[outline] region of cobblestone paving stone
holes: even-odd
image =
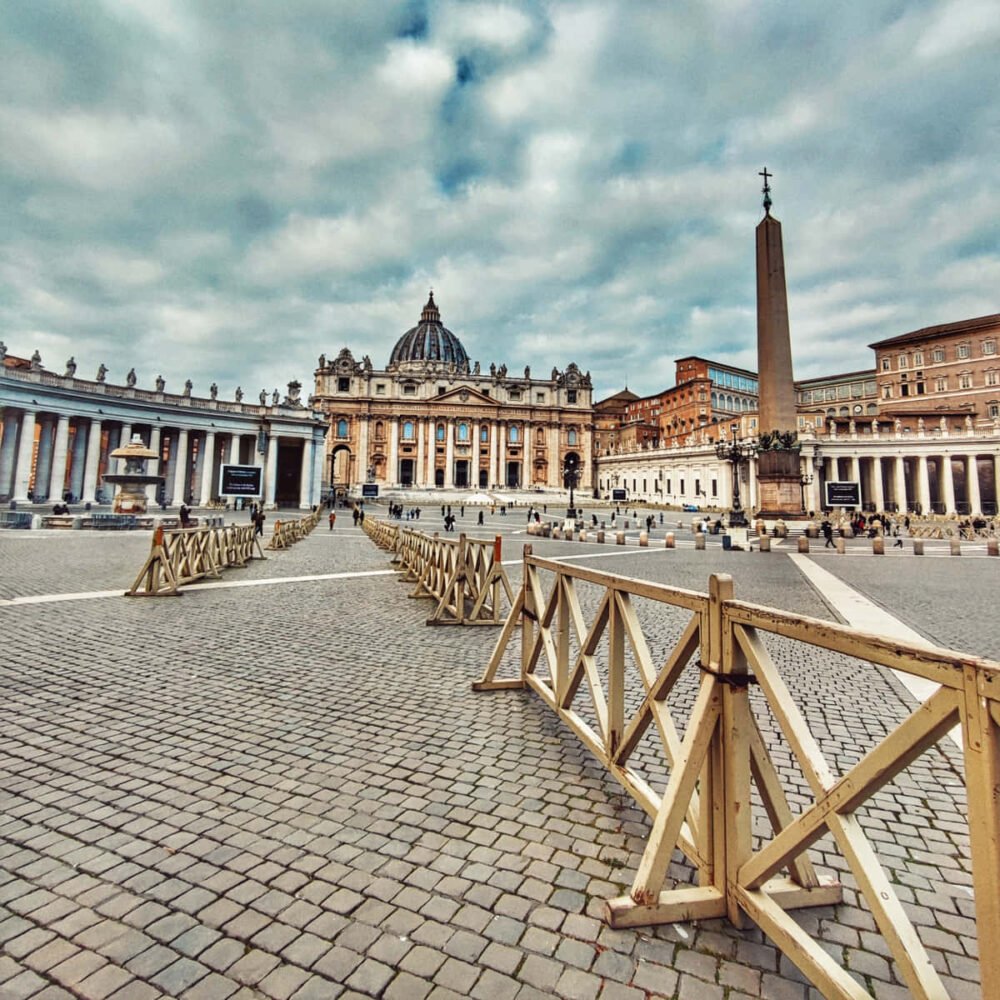
[[[0,998],[227,998],[444,997],[801,998],[819,996],[763,935],[716,921],[614,932],[601,920],[604,899],[628,891],[650,822],[536,698],[524,692],[472,693],[497,634],[493,629],[427,628],[428,603],[406,599],[410,588],[387,575],[293,582],[288,577],[385,570],[386,556],[339,516],[336,532],[321,527],[294,548],[225,575],[223,582],[286,578],[276,586],[210,588],[163,600],[104,599],[1,607],[8,644],[0,657]],[[960,757],[942,744],[879,794],[860,817],[953,997],[980,996]],[[894,678],[837,656],[774,649],[833,768],[849,766],[911,703]],[[538,555],[601,555],[584,566],[705,591],[709,572],[732,572],[737,596],[829,619],[833,615],[784,556],[681,549],[657,552],[531,539]],[[75,534],[58,542],[0,538],[3,596],[125,588],[148,552],[149,536]],[[825,838],[812,854],[821,870],[838,872],[846,885],[843,905],[798,912],[798,920],[880,1000],[907,996],[844,861]],[[811,798],[762,705],[754,705],[796,809]],[[643,606],[640,611],[657,656],[669,647],[685,620],[673,611]],[[506,559],[518,559],[524,515],[492,518],[481,534],[504,533]],[[636,754],[656,785],[663,780],[652,742]],[[689,882],[690,869],[675,855],[671,876]],[[670,703],[681,709],[691,699],[689,684]],[[766,821],[756,809],[755,832],[766,836]],[[946,572],[976,573],[971,560]]]

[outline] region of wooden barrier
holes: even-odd
[[[320,512],[316,510],[303,517],[292,520],[275,520],[273,532],[266,547],[270,550],[277,550],[287,548],[304,538],[314,529],[320,518]]]
[[[815,872],[807,850],[827,834],[839,849],[912,997],[945,998],[949,995],[855,812],[959,723],[962,727],[969,830],[983,997],[1000,996],[1000,820],[1000,663],[857,632],[851,628],[734,600],[730,576],[712,575],[705,595],[533,557],[525,546],[523,584],[476,690],[530,689],[539,695],[654,821],[629,895],[606,902],[605,917],[614,928],[726,917],[739,928],[747,914],[827,999],[858,1000],[871,995],[786,911],[841,901],[841,885]],[[816,648],[935,681],[936,691],[840,776],[830,768],[764,639],[805,647],[779,662],[802,662]],[[642,607],[659,639],[664,604],[688,621],[674,647],[654,662],[638,613]],[[793,812],[781,780],[790,753],[813,796]],[[680,848],[698,874],[698,886],[665,889],[674,848]],[[662,796],[642,772],[651,745],[662,748],[662,763],[669,775]],[[682,676],[692,677],[697,695],[675,699],[687,716],[678,727],[667,701]],[[497,677],[506,649],[520,630],[519,668],[516,677]],[[765,710],[780,734],[775,759],[757,720]],[[753,823],[752,784],[770,821],[771,837]],[[596,609],[588,621],[577,590],[595,587]],[[656,738],[631,760],[647,729],[655,726]],[[751,684],[761,696],[750,703]]]
[[[161,526],[154,530],[150,554],[125,596],[141,597],[180,596],[179,588],[207,577],[219,578],[222,569],[243,567],[252,558],[264,558],[252,523],[209,528],[165,529]]]
[[[467,538],[463,533],[455,540],[399,527],[394,533],[367,524],[372,518],[366,518],[365,529],[373,539],[382,538],[395,554],[402,582],[416,584],[409,597],[436,599],[436,607],[427,619],[427,625],[501,625],[504,595],[509,608],[513,603],[513,591],[502,564],[502,538],[498,535],[492,541]]]

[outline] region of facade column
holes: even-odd
[[[956,510],[956,506],[954,486],[954,481],[951,458],[951,454],[943,454],[940,459],[941,477],[941,483],[945,508],[945,514],[954,514]]]
[[[272,433],[268,438],[265,477],[265,483],[266,505],[271,508],[275,507],[277,462],[278,454],[278,436]]]
[[[507,482],[506,453],[508,426],[506,421],[501,421],[499,425],[498,448],[498,476],[497,481],[499,485],[506,486]]]
[[[978,456],[974,453],[966,457],[966,466],[967,498],[970,508],[970,514],[975,515],[980,515],[982,506],[979,484],[978,465]]]
[[[897,506],[897,512],[904,514],[908,511],[908,504],[906,487],[905,460],[901,455],[894,458],[894,500]]]
[[[395,486],[400,482],[399,465],[399,417],[393,417],[390,422],[389,433],[389,445],[388,464],[386,481],[388,485]]]
[[[878,512],[884,511],[885,507],[881,458],[878,456],[873,456],[871,460],[873,495],[875,506]]]
[[[559,423],[551,423],[547,431],[547,457],[548,467],[547,486],[558,489],[561,485],[561,467],[559,441],[560,427]]]
[[[117,445],[112,450],[125,446],[131,442],[132,427],[131,423],[125,423],[123,422],[120,427],[118,441]],[[119,457],[116,461],[115,473],[123,473],[125,469],[126,460]]]
[[[0,498],[7,498],[12,494],[13,490],[12,482],[18,431],[21,418],[19,414],[6,409],[3,415],[2,440],[0,444]]]
[[[150,460],[147,464],[147,470],[149,474],[154,475],[160,474],[160,466],[162,459],[162,430],[159,424],[151,424],[150,438],[148,445],[151,450],[156,452],[156,458]],[[156,503],[158,486],[154,483],[147,486],[145,490],[148,502]]]
[[[240,464],[241,438],[241,434],[233,433],[230,439],[229,464],[237,465]]]
[[[304,439],[303,443],[300,476],[300,482],[299,505],[300,509],[310,509],[312,505],[312,478],[314,463],[312,451],[313,443],[308,439]]]
[[[86,456],[81,497],[82,502],[96,502],[101,454],[102,428],[101,421],[95,418],[91,418],[86,446]],[[82,439],[82,428],[78,427],[77,437]]]
[[[916,458],[917,464],[917,501],[920,505],[921,511],[925,516],[931,509],[928,462],[926,455],[921,455]]]
[[[480,434],[480,424],[478,420],[475,420],[472,425],[472,455],[469,473],[469,479],[470,487],[474,490],[479,490],[479,474],[481,449]]]
[[[201,475],[201,488],[199,501],[200,507],[208,506],[216,492],[214,480],[215,474],[216,431],[210,430],[204,433],[203,443],[203,454],[201,464],[202,468]]]
[[[490,425],[490,436],[488,454],[488,482],[490,489],[499,483],[499,479],[497,471],[498,467],[499,425],[498,421],[492,421]]]
[[[860,472],[860,463],[857,455],[851,455],[849,459],[849,476],[850,480],[859,483],[859,490],[862,485],[862,480]],[[862,500],[868,499],[862,495]]]
[[[71,452],[69,490],[77,502],[82,498],[85,473],[85,467],[87,440],[84,431],[83,419],[78,419],[76,425]]]
[[[355,476],[358,483],[367,482],[367,476],[370,463],[369,449],[370,415],[364,414],[359,417],[360,423],[358,452],[355,465]],[[349,491],[355,484],[348,482],[347,486]],[[348,478],[350,481],[350,463],[348,463]]]
[[[453,418],[448,418],[445,423],[445,447],[446,451],[445,458],[445,467],[444,484],[445,488],[454,488],[455,437],[455,424]]]
[[[61,501],[65,490],[69,436],[69,416],[59,414],[56,427],[48,492],[49,498]]]
[[[35,471],[33,493],[36,502],[43,496],[47,501],[51,474],[55,432],[55,420],[50,415],[39,419],[38,451],[35,463]]]
[[[186,502],[188,482],[187,478],[189,439],[187,428],[180,428],[177,437],[173,440],[176,447],[172,502],[175,507]]]
[[[312,440],[313,467],[312,490],[310,501],[310,506],[314,503],[318,504],[322,502],[322,484],[324,472],[325,452],[325,436],[318,439],[314,436]]]
[[[27,494],[30,486],[30,479],[34,449],[34,437],[36,417],[36,412],[32,410],[25,410],[22,417],[15,469],[13,491],[13,499],[18,502],[28,502]]]
[[[418,418],[416,422],[417,424],[417,455],[415,479],[415,485],[420,488],[426,484],[426,448],[425,421]]]

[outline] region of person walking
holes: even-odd
[[[335,512],[331,510],[328,517],[330,531],[334,530],[336,520],[336,516]]]
[[[821,529],[825,539],[825,548],[830,547],[835,547],[833,540],[833,528],[829,519],[824,519],[821,526]]]

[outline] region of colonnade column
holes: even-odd
[[[214,494],[215,456],[216,447],[215,443],[216,433],[212,429],[204,434],[201,482],[201,489],[199,503],[203,507],[210,503]]]
[[[894,457],[894,497],[897,507],[897,512],[906,514],[908,508],[908,504],[906,488],[905,463],[904,457],[899,456]]]
[[[91,418],[87,439],[86,452],[86,458],[81,499],[85,502],[96,502],[101,453],[102,428],[101,421]],[[82,430],[78,427],[77,436],[82,438]]]
[[[920,455],[917,459],[917,501],[920,505],[921,511],[925,515],[930,512],[930,495],[929,482],[928,461],[926,456]]]
[[[123,447],[131,442],[132,426],[130,423],[122,423],[120,427],[117,448]],[[116,467],[114,471],[122,474],[125,470],[126,459],[120,458],[116,460]]]
[[[13,491],[13,500],[20,502],[27,502],[34,446],[34,436],[36,417],[36,412],[32,410],[25,410],[22,417],[15,469]]]
[[[367,473],[369,466],[369,446],[370,416],[366,414],[360,416],[359,440],[358,451],[354,474],[358,482],[363,483],[367,481]],[[348,478],[350,481],[350,463],[348,463]],[[347,486],[349,491],[353,484],[348,482]]]
[[[491,488],[499,483],[498,464],[499,436],[499,421],[492,421],[490,428],[489,455],[489,463],[488,480]]]
[[[455,424],[452,418],[448,418],[445,424],[445,448],[446,452],[445,459],[445,465],[444,486],[447,488],[454,488],[455,437]]]
[[[275,506],[276,488],[276,478],[278,447],[278,440],[277,435],[271,434],[268,439],[265,475],[265,482],[266,504],[270,507]]]
[[[399,467],[399,419],[394,417],[390,422],[390,434],[389,445],[388,464],[386,480],[388,485],[395,485],[400,482]]]
[[[53,465],[52,461],[53,457],[55,430],[55,420],[52,416],[39,417],[38,449],[35,464],[35,473],[33,495],[36,501],[43,496],[48,500],[50,479]]]
[[[173,443],[176,447],[172,503],[176,506],[186,502],[187,484],[188,451],[189,441],[187,428],[181,428]]]
[[[313,443],[307,439],[303,443],[300,477],[299,509],[307,509],[311,508],[312,479],[314,462],[312,453]]]
[[[943,454],[940,459],[941,481],[945,509],[944,513],[949,515],[955,513],[956,509],[956,505],[954,487],[954,480],[950,454]]]
[[[148,447],[156,453],[156,458],[149,460],[146,467],[149,474],[154,475],[160,474],[160,466],[162,459],[162,428],[158,425],[152,425]],[[145,489],[147,500],[155,502],[157,498],[158,485],[154,483],[148,485]]]
[[[70,460],[70,475],[68,488],[75,500],[79,501],[83,494],[87,440],[82,419],[78,420],[73,438]]]
[[[67,460],[69,437],[69,415],[59,415],[57,424],[54,443],[50,479],[48,486],[48,498],[61,501],[65,488]]]
[[[877,511],[883,511],[885,506],[881,458],[875,455],[871,461],[871,471],[873,490],[873,498],[875,505]]]
[[[506,486],[507,482],[506,455],[506,443],[507,426],[506,422],[499,423],[498,450],[498,472],[497,483],[502,486]]]
[[[235,433],[231,435],[230,446],[229,464],[237,465],[240,464],[241,435]]]
[[[976,454],[967,456],[966,476],[967,488],[967,499],[970,506],[970,513],[977,515],[982,513],[982,504],[979,485],[978,460]]]
[[[20,420],[20,415],[8,411],[3,414],[2,444],[0,444],[0,497],[7,497],[13,492],[12,479],[14,467],[15,451]]]
[[[471,464],[469,472],[469,484],[472,489],[478,490],[480,483],[479,475],[481,447],[480,436],[480,422],[474,421],[472,425],[472,455]]]
[[[548,440],[547,447],[548,470],[547,485],[551,488],[559,488],[561,484],[561,464],[559,454],[559,438],[560,428],[558,424],[551,424],[548,429],[547,436]]]

